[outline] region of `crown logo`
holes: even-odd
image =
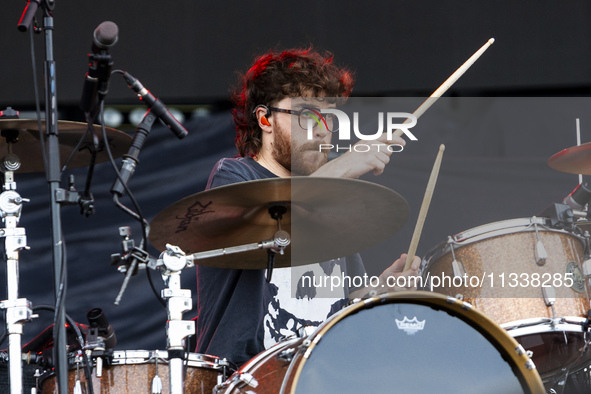
[[[425,320],[419,322],[416,316],[412,319],[409,319],[405,316],[403,320],[395,319],[398,329],[405,331],[409,335],[414,335],[416,332],[424,329]]]

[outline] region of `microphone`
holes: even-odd
[[[586,182],[580,184],[567,196],[563,200],[563,204],[566,204],[574,210],[580,211],[584,210],[585,205],[591,201],[591,190]]]
[[[108,92],[109,86],[109,81],[113,64],[108,50],[118,41],[118,28],[116,24],[109,21],[104,21],[95,30],[93,34],[93,41],[89,55],[89,68],[85,78],[80,104],[80,108],[85,112],[92,112],[96,105],[96,97],[102,100]]]
[[[162,101],[154,96],[135,78],[126,72],[122,75],[129,87],[137,93],[141,100],[145,102],[148,108],[165,123],[168,128],[180,139],[184,138],[188,135],[187,131],[169,111]]]
[[[109,323],[106,317],[103,312],[101,308],[93,308],[87,313],[87,317],[89,324],[89,334],[96,332],[96,337],[101,337],[104,341],[104,345],[105,349],[110,349],[114,348],[117,342],[115,331]]]

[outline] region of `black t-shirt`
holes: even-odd
[[[225,358],[238,366],[243,364],[284,337],[294,334],[302,326],[316,326],[345,305],[349,290],[346,286],[340,296],[327,298],[319,296],[318,289],[300,286],[303,276],[359,275],[363,276],[365,272],[360,256],[358,254],[345,258],[335,259],[328,262],[295,268],[274,268],[271,282],[267,283],[265,270],[226,269],[202,266],[197,266],[197,352]],[[234,183],[277,177],[250,157],[233,159],[221,159],[212,170],[206,189]],[[292,276],[300,279],[294,296],[291,292]]]

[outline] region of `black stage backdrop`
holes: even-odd
[[[584,0],[558,2],[550,0],[446,1],[431,0],[386,2],[378,0],[347,2],[336,0],[281,2],[261,0],[229,3],[208,1],[182,0],[167,2],[152,0],[106,0],[92,2],[55,0],[54,23],[55,59],[57,63],[58,96],[63,103],[76,103],[79,99],[94,29],[103,21],[110,20],[119,25],[119,40],[111,50],[116,67],[127,70],[164,99],[181,104],[225,99],[236,70],[245,70],[253,56],[269,49],[311,45],[332,51],[338,64],[347,65],[357,72],[356,94],[368,95],[406,91],[419,95],[431,92],[479,47],[493,36],[497,41],[480,62],[456,84],[455,89],[534,89],[589,88],[591,81],[589,49],[591,45],[591,4]],[[33,103],[28,34],[18,33],[16,26],[26,3],[22,1],[3,1],[0,16],[0,52],[2,56],[0,79],[0,104],[11,105]],[[123,83],[113,83],[109,98],[112,102],[134,102]],[[38,61],[43,60],[43,40],[39,35],[36,44]]]

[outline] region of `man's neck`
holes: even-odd
[[[268,170],[279,177],[291,177],[291,172],[289,171],[275,160],[267,158],[266,155],[260,154],[253,157],[255,161]]]

